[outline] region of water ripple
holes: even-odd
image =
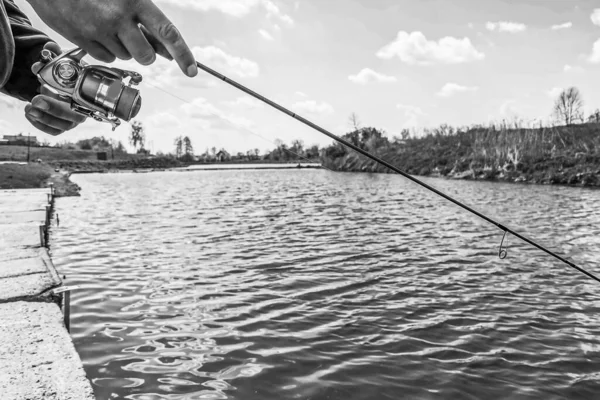
[[[62,226],[52,226],[52,256],[67,284],[82,286],[72,294],[72,335],[98,399],[156,400],[227,399],[549,399],[592,399],[600,389],[600,302],[597,284],[510,235],[506,239],[510,256],[502,261],[496,256],[503,232],[395,175],[337,174],[325,171],[220,171],[181,173],[78,175],[75,179],[82,188],[82,198],[62,198],[56,203]],[[596,273],[600,243],[600,192],[595,190],[426,179],[435,186]]]

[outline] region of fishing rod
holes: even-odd
[[[520,239],[564,263],[570,267],[584,274],[595,281],[600,282],[600,278],[596,276],[543,246],[515,231],[505,226],[499,222],[479,212],[433,187],[401,170],[393,165],[327,130],[262,95],[231,79],[211,68],[197,61],[196,65],[204,71],[257,99],[261,101],[317,131],[348,147],[362,155],[382,165],[460,207],[486,221],[494,225],[505,233],[500,244],[498,255],[500,259],[505,259],[507,255],[507,251],[504,247],[504,241],[508,233]]]

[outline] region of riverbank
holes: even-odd
[[[61,309],[62,295],[56,290],[62,287],[62,280],[53,264],[48,251],[48,231],[51,225],[55,192],[48,187],[27,189],[0,190],[0,339],[2,343],[0,350],[0,391],[3,399],[31,399],[62,400],[67,399],[94,400],[93,390],[66,327]],[[43,168],[28,168],[9,178],[0,173],[1,178],[30,185],[47,176]]]
[[[583,124],[574,126],[531,129],[511,129],[504,127],[473,128],[465,130],[440,129],[421,137],[408,138],[391,142],[384,140],[360,143],[367,150],[411,175],[439,177],[455,179],[494,181],[520,183],[566,185],[590,187],[600,187],[600,124]],[[388,169],[339,145],[334,145],[325,149],[321,160],[324,166],[335,171],[354,172],[393,173]]]
[[[79,186],[69,180],[70,171],[53,168],[51,165],[42,163],[8,163],[6,164],[0,164],[0,189],[34,189],[45,188],[52,184],[54,187],[54,197],[78,196],[80,190]]]

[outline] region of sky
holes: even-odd
[[[550,121],[553,102],[562,89],[575,85],[582,93],[587,115],[600,106],[600,8],[594,0],[161,0],[154,0],[179,29],[198,60],[337,134],[350,132],[349,116],[354,112],[362,125],[384,129],[390,139],[406,128],[431,128],[445,123],[458,126],[522,119],[525,124]],[[153,65],[145,67],[134,62],[117,60],[112,66],[134,70],[145,76],[140,88],[143,101],[142,110],[136,119],[144,124],[148,148],[154,152],[174,152],[174,139],[180,135],[190,136],[197,155],[212,147],[228,149],[231,153],[272,149],[276,138],[286,143],[299,138],[307,145],[329,145],[332,140],[201,71],[195,79],[184,76],[174,62],[158,59]],[[101,136],[127,142],[131,126],[125,123],[112,133],[110,125],[91,120],[56,138],[35,130],[24,118],[24,103],[0,96],[0,134],[30,133],[51,143]],[[45,31],[66,50],[75,47],[42,23],[25,0],[15,1],[30,17],[33,25]],[[102,64],[88,56],[86,62]]]

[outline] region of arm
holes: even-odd
[[[40,83],[32,72],[31,67],[39,58],[40,53],[46,43],[51,42],[51,39],[40,31],[32,27],[31,23],[28,19],[11,0],[0,0],[3,4],[2,6],[6,12],[6,16],[9,23],[13,41],[13,53],[12,72],[9,73],[8,78],[2,87],[1,92],[24,101],[30,102],[39,92]],[[2,32],[1,14],[0,16],[0,32],[2,35],[2,41],[6,39],[5,32]],[[1,68],[0,70],[0,76],[2,75]]]
[[[3,87],[9,78],[12,71],[12,66],[14,59],[14,42],[8,18],[3,0],[0,0],[0,89]]]

